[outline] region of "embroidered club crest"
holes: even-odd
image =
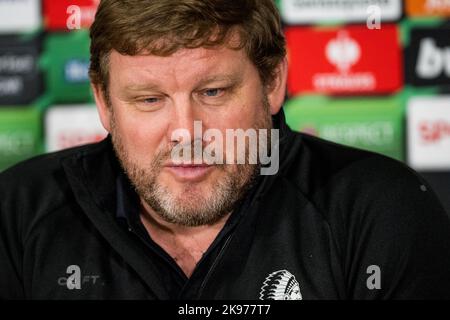
[[[272,273],[266,278],[261,289],[260,296],[260,300],[302,300],[302,297],[299,284],[295,278],[296,277],[286,270],[280,270]]]

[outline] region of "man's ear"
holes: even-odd
[[[92,84],[91,82],[91,86],[94,96],[94,97],[101,122],[106,131],[110,132],[111,127],[110,129],[111,112],[113,112],[109,109],[113,106],[109,106],[106,100],[105,94],[103,89],[102,89],[100,85]]]
[[[267,89],[267,95],[270,106],[270,111],[273,116],[278,113],[283,105],[286,94],[288,68],[287,58],[284,58],[279,64],[276,70],[275,76],[269,87]]]

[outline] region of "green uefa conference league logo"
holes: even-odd
[[[19,157],[25,154],[29,153],[29,151],[33,149],[35,143],[35,139],[33,133],[25,131],[12,131],[0,133],[0,149],[4,156],[8,155],[15,157]]]
[[[16,163],[26,159],[36,154],[37,154],[37,141],[36,137],[32,132],[22,131],[0,132],[0,171]]]
[[[369,98],[349,99],[343,98],[335,99],[318,97],[302,97],[291,100],[286,104],[286,116],[289,126],[296,131],[300,131],[338,143],[383,154],[398,160],[404,161],[404,131],[402,103],[400,97],[388,98]]]
[[[349,123],[327,124],[323,125],[321,132],[321,137],[328,140],[334,141],[338,141],[344,144],[349,145],[360,146],[367,149],[373,148],[374,150],[386,146],[391,145],[395,138],[394,133],[394,127],[391,121],[372,121],[368,122],[362,121],[360,122]]]
[[[0,119],[0,171],[18,162],[35,155],[40,152],[39,138],[41,128],[39,111],[35,108],[23,109],[15,109],[11,108],[3,109],[2,107]]]

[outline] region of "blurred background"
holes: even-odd
[[[290,65],[287,100],[285,110],[290,128],[340,143],[380,153],[404,162],[417,171],[431,184],[450,214],[450,0],[278,0],[287,40]],[[103,139],[107,135],[99,121],[89,86],[88,70],[89,62],[89,27],[92,23],[99,0],[0,0],[0,172],[18,162],[36,155]]]

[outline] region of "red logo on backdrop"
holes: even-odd
[[[450,138],[450,123],[443,120],[438,120],[433,122],[431,121],[424,121],[419,124],[420,135],[423,142],[426,143],[436,143],[446,138]]]
[[[89,28],[94,20],[96,11],[99,4],[100,0],[44,0],[43,4],[46,29],[49,30],[66,30],[77,29],[69,26],[76,25],[78,21],[81,28]]]
[[[290,95],[307,92],[314,93],[345,94],[358,93],[366,94],[373,93],[390,93],[399,90],[403,82],[402,57],[396,25],[384,24],[381,30],[370,30],[363,26],[352,26],[344,28],[323,29],[315,28],[291,27],[286,29],[286,34],[290,64],[288,86]]]

